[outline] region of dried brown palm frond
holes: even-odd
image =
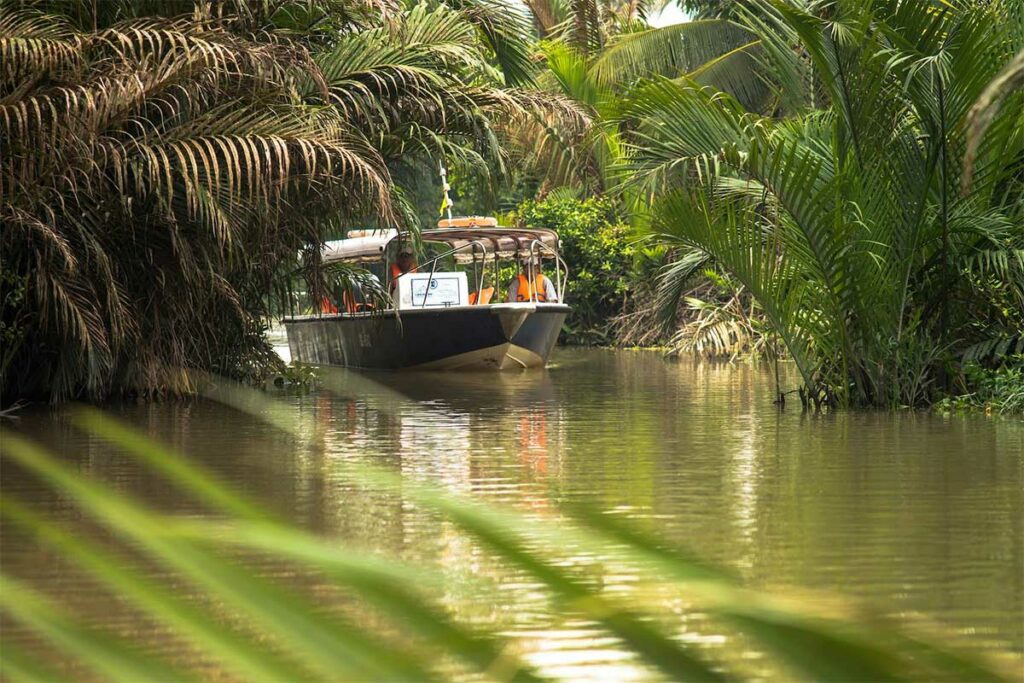
[[[770,335],[763,315],[751,297],[745,293],[743,287],[730,284],[734,289],[723,294],[719,285],[705,283],[685,299],[687,311],[683,315],[684,322],[675,332],[669,342],[670,355],[689,354],[705,357],[734,360],[743,357],[759,357],[771,354]]]
[[[589,147],[588,138],[591,134],[592,116],[579,101],[560,93],[539,91],[521,91],[516,93],[520,98],[509,110],[509,115],[500,128],[503,138],[522,168],[531,169],[551,187],[574,184],[587,175],[581,172],[580,151]]]
[[[69,23],[61,17],[37,12],[13,12],[0,6],[0,87],[4,93],[47,70],[65,68],[78,60],[80,52]]]
[[[316,68],[302,47],[279,38],[258,40],[232,31],[224,20],[149,17],[94,30],[77,30],[66,16],[5,9],[0,19],[0,160],[0,185],[4,282],[26,293],[16,300],[4,297],[3,321],[16,325],[17,346],[4,352],[3,394],[102,395],[125,386],[145,392],[187,390],[189,368],[230,370],[241,354],[259,352],[258,324],[274,274],[304,246],[320,240],[317,217],[344,215],[391,220],[389,174],[381,155],[337,108],[309,105],[297,96],[299,83],[317,85]]]

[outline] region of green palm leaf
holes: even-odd
[[[752,42],[752,35],[742,26],[723,20],[706,20],[689,22],[624,34],[606,48],[593,63],[596,80],[605,84],[626,83],[637,78],[659,75],[673,77],[693,71],[728,52]],[[756,78],[756,74],[748,74],[752,78]]]

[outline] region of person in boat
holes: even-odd
[[[508,285],[508,302],[523,302],[536,301],[540,303],[554,303],[558,301],[554,285],[550,279],[541,272],[539,263],[533,264],[532,260],[528,258],[521,261],[519,273]],[[531,272],[533,276],[533,282],[529,281]]]
[[[364,291],[362,285],[357,281],[350,282],[350,289],[343,293],[343,301],[347,312],[361,312],[374,309],[375,307]],[[377,275],[368,271],[367,276],[379,289],[380,281]]]
[[[417,267],[411,246],[404,245],[399,248],[395,263],[392,263],[390,269],[390,291],[394,291],[397,286],[397,279],[402,275],[414,271]]]

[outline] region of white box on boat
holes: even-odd
[[[466,274],[462,272],[437,272],[433,273],[408,273],[398,277],[397,302],[397,309],[426,308],[442,308],[469,305],[469,294]]]

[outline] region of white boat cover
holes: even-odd
[[[384,250],[389,242],[398,237],[399,233],[396,229],[372,230],[349,231],[349,238],[325,242],[323,249],[323,262],[328,263],[341,260],[352,261],[377,261],[381,259]]]

